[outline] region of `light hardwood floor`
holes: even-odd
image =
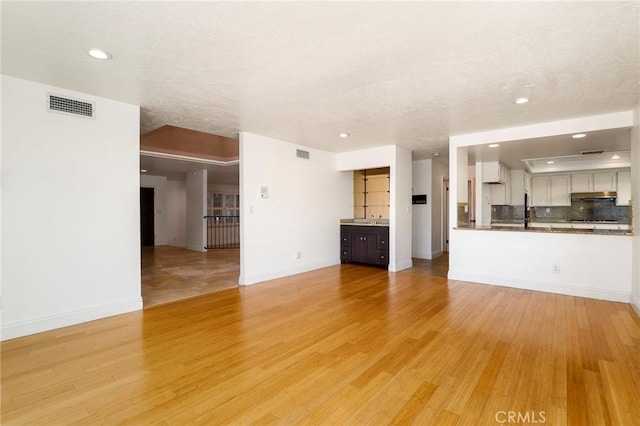
[[[640,318],[625,304],[453,281],[416,270],[397,273],[355,265],[340,265],[248,287],[234,288],[144,310],[2,343],[2,425],[37,424],[282,424],[435,424],[490,425],[510,419],[557,425],[640,425]]]
[[[147,307],[210,293],[237,286],[240,272],[239,249],[217,249],[204,252],[198,252],[170,246],[143,247],[141,256],[142,294],[144,306]]]

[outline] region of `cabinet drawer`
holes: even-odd
[[[382,265],[388,265],[389,262],[388,257],[388,250],[378,250],[377,253],[377,264]]]
[[[376,248],[379,250],[388,250],[388,238],[384,235],[376,235]]]
[[[350,233],[342,233],[341,236],[341,245],[344,246],[351,246],[352,238],[352,234]]]
[[[340,254],[341,253],[340,257],[342,262],[347,262],[351,261],[352,257],[352,251],[351,247],[343,247],[342,246]]]

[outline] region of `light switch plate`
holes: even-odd
[[[260,198],[263,199],[267,199],[268,197],[268,188],[265,186],[264,186],[260,188]]]

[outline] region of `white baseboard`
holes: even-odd
[[[142,298],[136,298],[135,300],[74,311],[36,319],[11,323],[2,323],[1,340],[6,340],[51,330],[125,313],[134,311],[141,310],[143,306]]]
[[[633,309],[640,318],[640,306],[636,304],[632,303],[631,304],[631,305]]]
[[[297,266],[258,274],[246,275],[240,275],[239,281],[239,285],[250,285],[275,279],[298,274],[334,265],[340,264],[340,258],[333,258],[318,262],[307,263]]]
[[[431,255],[431,259],[435,259],[443,255],[443,251],[441,250],[436,250],[438,251],[434,251]]]
[[[389,271],[394,272],[398,272],[407,269],[414,267],[413,266],[412,258],[407,260],[401,261],[395,263],[395,265],[390,264],[389,267]]]
[[[412,253],[412,258],[430,260],[431,258],[431,254],[427,252],[421,251],[416,252]]]
[[[206,252],[206,248],[205,250],[204,246],[191,246],[187,245],[186,248],[188,250],[200,252]]]
[[[515,288],[539,291],[543,292],[566,295],[626,303],[630,303],[631,299],[630,293],[597,289],[568,285],[561,285],[550,283],[534,281],[518,280],[507,279],[500,277],[486,276],[458,273],[450,270],[448,274],[448,279],[453,280]]]

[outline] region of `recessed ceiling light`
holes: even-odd
[[[520,97],[515,100],[516,105],[517,104],[524,104],[528,102],[529,100],[528,98],[524,97]]]
[[[434,157],[439,157],[440,155],[440,153],[438,152],[436,152],[434,153],[433,154]]]
[[[553,164],[556,162],[554,161],[548,161],[545,163],[549,164]]]
[[[572,135],[572,138],[577,139],[586,137],[586,134],[584,133],[580,133]]]
[[[89,55],[93,57],[94,58],[104,60],[111,59],[112,55],[108,52],[101,49],[95,48],[93,48],[88,51]]]
[[[341,138],[347,138],[351,135],[349,133],[343,132],[344,133],[340,133],[339,136]]]
[[[147,173],[147,170],[145,169],[141,169],[140,172],[143,173]]]
[[[615,154],[610,158],[615,160],[617,159],[620,159],[620,156],[616,154]]]
[[[487,146],[489,146],[489,148],[494,148],[499,147],[499,144],[491,144]]]

